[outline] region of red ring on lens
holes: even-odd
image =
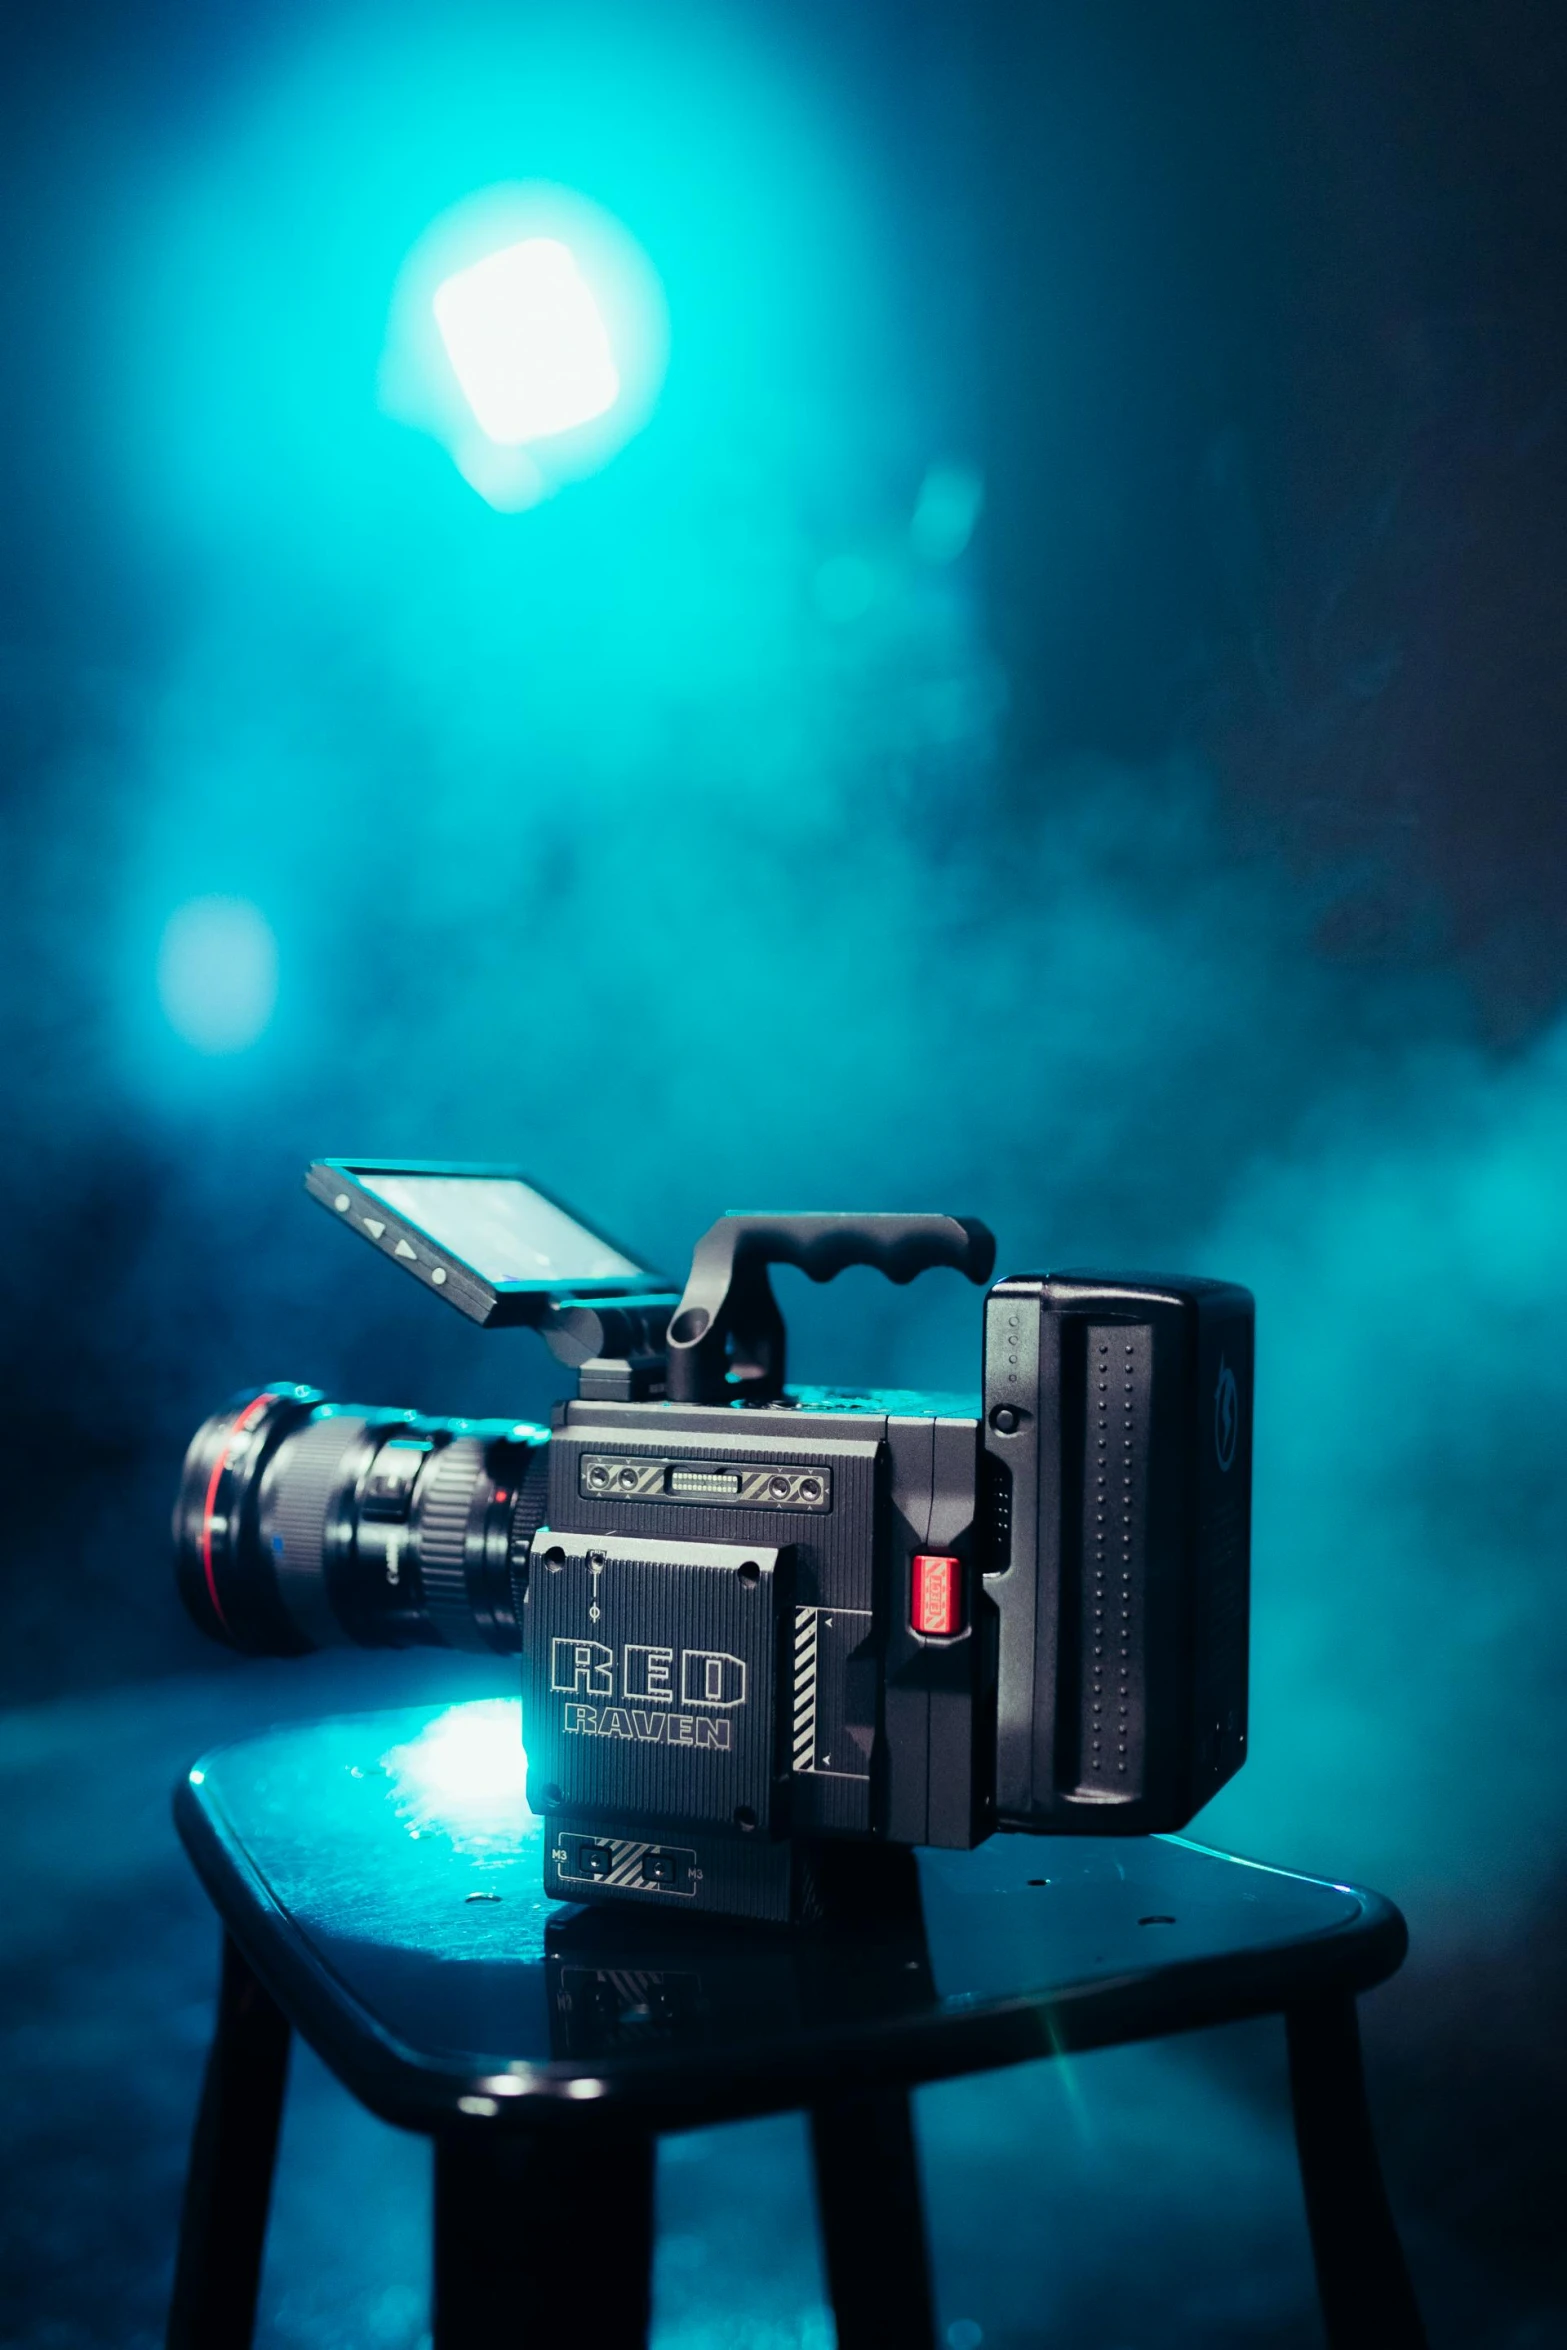
[[[201,1555],[208,1595],[220,1626],[227,1632],[230,1628],[219,1600],[212,1561],[213,1512],[220,1482],[236,1439],[260,1412],[277,1399],[274,1391],[266,1391],[254,1398],[237,1417],[230,1429],[210,1476],[205,1500],[201,1540]]]

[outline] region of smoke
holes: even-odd
[[[1204,1823],[1216,1834],[1382,1884],[1416,1907],[1425,1930],[1469,1931],[1533,1906],[1551,1872],[1566,1813],[1556,1730],[1567,1663],[1562,1604],[1567,1565],[1567,1492],[1561,1472],[1567,1372],[1557,1338],[1567,1306],[1567,1228],[1560,1184],[1567,1146],[1567,1029],[1559,1026],[1507,1067],[1458,1046],[1411,1042],[1376,1085],[1327,1096],[1290,1150],[1256,1166],[1214,1227],[1212,1254],[1257,1289],[1260,1323],[1253,1764]]]
[[[163,598],[139,667],[42,685],[7,671],[17,792],[7,840],[26,885],[8,931],[6,1032],[13,1059],[5,1404],[37,1474],[8,1595],[12,1686],[58,1685],[190,1661],[163,1571],[161,1518],[188,1429],[233,1386],[282,1373],[442,1409],[537,1410],[550,1388],[524,1342],[474,1334],[355,1253],[296,1194],[302,1163],[325,1150],[518,1160],[677,1273],[699,1230],[730,1205],[943,1205],[993,1222],[1005,1265],[1160,1262],[1249,1281],[1260,1308],[1254,1759],[1204,1827],[1269,1855],[1361,1874],[1422,1905],[1525,1898],[1538,1842],[1564,1825],[1549,1743],[1567,1658],[1560,1628],[1564,1097],[1561,1035],[1506,1064],[1480,1050],[1463,989],[1440,969],[1336,963],[1317,944],[1335,882],[1300,877],[1285,839],[1238,831],[1217,776],[1191,748],[1141,766],[1082,755],[1019,777],[999,752],[1011,688],[988,649],[979,586],[982,491],[936,356],[913,359],[881,302],[885,230],[841,125],[738,51],[686,75],[678,39],[613,85],[557,54],[524,74],[547,168],[624,212],[666,282],[673,354],[664,407],[610,470],[526,516],[491,513],[430,445],[373,410],[381,309],[360,284],[390,288],[407,241],[478,175],[535,167],[474,74],[427,71],[387,25],[374,68],[327,45],[159,173],[125,234],[123,551]],[[967,1387],[977,1373],[977,1299],[945,1277],[899,1292],[861,1274],[786,1297],[800,1375]],[[275,1011],[244,1050],[196,1053],[157,1002],[158,944],[183,905],[251,906],[277,951]],[[929,525],[962,484],[964,528]],[[505,51],[482,86],[510,87],[522,69]]]

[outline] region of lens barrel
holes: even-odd
[[[370,1647],[434,1646],[514,1654],[520,1645],[516,1607],[533,1533],[545,1514],[548,1431],[525,1423],[431,1418],[409,1411],[333,1403],[312,1388],[278,1383],[242,1397],[201,1427],[187,1453],[173,1524],[178,1583],[186,1606],[203,1632],[251,1654],[295,1654],[338,1643]]]

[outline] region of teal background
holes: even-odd
[[[1562,1765],[1567,1076],[1562,572],[1561,29],[1537,6],[913,6],[215,9],[153,0],[64,22],[19,10],[0,80],[11,321],[0,364],[1,1396],[10,1443],[0,1673],[23,1743],[261,1703],[180,1621],[164,1563],[164,1516],[188,1430],[234,1387],[280,1374],[434,1410],[539,1411],[553,1390],[525,1335],[477,1335],[330,1235],[297,1179],[320,1152],[514,1159],[669,1266],[726,1206],[943,1206],[992,1223],[1004,1266],[1158,1263],[1247,1281],[1259,1306],[1253,1758],[1198,1831],[1274,1860],[1375,1882],[1408,1910],[1416,1960],[1374,2009],[1382,2118],[1445,2340],[1534,2346],[1567,2322],[1558,2257]],[[381,412],[375,388],[396,272],[446,206],[510,177],[555,179],[612,213],[647,253],[669,307],[669,373],[649,425],[604,470],[522,516],[490,512],[436,444]],[[902,1293],[857,1273],[820,1292],[785,1277],[801,1377],[960,1387],[977,1377],[977,1300],[944,1276]],[[168,916],[208,893],[254,902],[278,941],[277,1012],[247,1051],[203,1057],[168,1027],[153,976]],[[950,561],[912,526],[933,467],[981,476],[984,512]],[[1189,2339],[1294,2340],[1303,2316],[1251,2314],[1191,2316]],[[990,2108],[950,2091],[939,2144],[984,2162]],[[1213,2113],[1277,2093],[1233,2054],[1202,2075]],[[1166,2055],[1125,2059],[1126,2112],[1166,2113]],[[786,2279],[743,2341],[801,2340]],[[85,2309],[43,2344],[118,2338]],[[98,1815],[74,1848],[89,1872],[114,1829]],[[990,2339],[1031,2341],[1025,2297]],[[1253,2160],[1215,2121],[1215,2164]],[[11,1818],[45,1799],[24,1768]]]

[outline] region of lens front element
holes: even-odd
[[[187,1607],[204,1632],[251,1653],[288,1654],[345,1642],[363,1646],[433,1645],[513,1654],[519,1646],[513,1587],[544,1509],[548,1431],[521,1422],[440,1420],[383,1408],[332,1404],[311,1389],[280,1383],[243,1398],[204,1425],[189,1450],[174,1520],[178,1580]]]

